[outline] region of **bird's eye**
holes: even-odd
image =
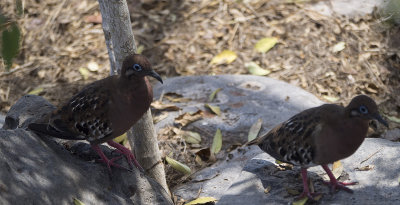
[[[363,105],[359,107],[359,112],[363,114],[367,114],[368,113],[368,109],[364,106]]]
[[[142,69],[142,67],[138,64],[134,64],[133,67],[135,71],[141,71]]]

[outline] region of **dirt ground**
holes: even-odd
[[[400,28],[383,23],[378,10],[373,14],[350,19],[341,16],[327,17],[305,9],[307,3],[288,3],[281,1],[192,0],[188,1],[176,0],[166,1],[144,0],[128,0],[132,23],[132,27],[138,49],[152,61],[155,70],[164,76],[236,74],[250,74],[243,64],[253,61],[272,72],[267,76],[285,81],[303,88],[327,102],[345,104],[356,94],[367,94],[376,100],[381,111],[390,123],[390,130],[400,126]],[[22,96],[33,91],[57,105],[71,96],[85,84],[109,75],[109,62],[102,29],[99,9],[97,1],[81,0],[38,0],[25,2],[25,15],[18,19],[23,34],[21,51],[11,70],[6,73],[4,68],[0,67],[0,111],[5,114],[12,104]],[[234,51],[238,57],[234,62],[228,64],[210,65],[211,58],[226,49]],[[278,44],[265,54],[254,51],[254,44],[263,37],[275,37],[279,39]],[[1,12],[7,16],[13,16],[14,1],[6,0],[1,6]],[[182,175],[168,167],[170,185],[176,185],[174,181]],[[345,48],[337,53],[331,49],[340,42],[345,42]],[[190,166],[198,169],[202,167],[193,162]],[[194,154],[184,161],[193,161]]]

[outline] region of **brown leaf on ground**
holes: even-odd
[[[153,109],[161,110],[172,111],[176,111],[180,110],[180,108],[173,104],[165,104],[162,102],[158,100],[157,101],[153,101],[151,104],[151,107],[155,108]]]
[[[203,111],[199,110],[197,112],[191,113],[186,113],[182,114],[175,118],[175,123],[181,125],[179,126],[184,127],[189,124],[202,118],[203,116]]]

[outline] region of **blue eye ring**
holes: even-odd
[[[368,112],[368,110],[366,106],[362,105],[359,107],[359,112],[362,114],[367,114]]]
[[[137,64],[134,64],[133,67],[134,70],[137,71],[141,71],[142,69],[141,65]]]

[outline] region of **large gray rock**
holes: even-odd
[[[155,94],[156,99],[163,93],[175,93],[191,99],[189,102],[175,104],[183,110],[179,112],[169,112],[169,116],[155,126],[160,128],[173,123],[175,117],[185,112],[205,110],[204,104],[208,102],[208,95],[218,88],[222,88],[212,105],[219,106],[223,112],[220,116],[210,116],[190,124],[188,129],[205,130],[210,133],[208,141],[210,141],[216,129],[221,128],[223,135],[223,144],[228,144],[236,141],[245,142],[249,128],[258,118],[263,119],[263,132],[267,131],[280,122],[307,108],[317,106],[324,103],[311,94],[295,86],[279,81],[264,77],[240,75],[223,75],[221,76],[208,76],[182,77],[167,79],[164,85],[156,87]],[[238,148],[226,155],[219,155],[220,160],[211,166],[199,171],[191,176],[191,181],[174,188],[173,193],[183,199],[190,200],[198,196],[209,196],[219,199],[219,204],[287,204],[293,201],[295,197],[288,194],[287,189],[302,191],[302,184],[298,169],[283,171],[278,171],[274,159],[262,151],[256,146]],[[321,181],[327,174],[319,167],[309,168],[309,175],[313,180],[317,191],[324,194],[321,204],[374,204],[378,203],[393,204],[399,199],[400,188],[398,182],[400,175],[400,143],[393,142],[381,139],[366,139],[361,148],[351,157],[343,161],[344,171],[343,177],[358,181],[359,185],[354,186],[355,193],[352,195],[342,191],[331,195],[328,189]],[[355,169],[366,165],[374,165],[374,169],[367,171],[356,171]],[[271,185],[271,191],[266,195],[263,190]]]
[[[183,110],[174,112],[170,112],[167,118],[156,124],[157,129],[173,124],[174,118],[183,113],[188,112],[194,112],[200,109],[205,110],[204,104],[207,103],[220,107],[222,111],[221,117],[215,115],[204,118],[189,125],[187,129],[201,132],[203,137],[207,137],[210,139],[204,141],[212,142],[212,138],[217,128],[221,129],[223,137],[223,147],[226,148],[234,142],[245,142],[250,127],[260,118],[263,120],[263,132],[267,131],[280,122],[305,109],[323,104],[323,102],[319,100],[313,95],[297,87],[284,82],[265,77],[246,75],[222,75],[218,76],[203,76],[179,77],[167,79],[163,85],[155,87],[155,98],[159,98],[161,94],[175,93],[192,100],[182,103],[175,104]],[[240,174],[246,162],[252,158],[257,152],[241,148],[230,153],[225,160],[221,160],[209,167],[194,174],[191,181],[175,188],[174,194],[187,200],[192,199],[197,195],[199,190],[202,189],[200,196],[212,196],[218,199],[222,196]],[[209,95],[218,88],[222,89],[217,95],[215,100],[212,103],[208,102]],[[219,155],[219,159],[224,157],[223,152]]]
[[[72,204],[74,198],[79,199],[87,205],[92,204],[173,204],[167,192],[153,180],[134,168],[131,172],[115,168],[112,169],[112,176],[109,176],[106,166],[102,163],[95,163],[96,155],[92,152],[89,145],[85,142],[78,142],[74,144],[68,144],[64,141],[34,134],[26,129],[28,123],[51,111],[54,107],[41,97],[30,95],[22,98],[11,108],[5,120],[4,129],[0,129],[0,204],[4,205],[25,204]],[[109,158],[115,156],[108,147],[101,146]],[[126,160],[120,160],[123,166],[128,167]]]
[[[183,96],[183,98],[190,98],[189,102],[174,103],[183,110],[168,113],[168,117],[155,125],[156,129],[159,129],[174,123],[174,119],[179,115],[186,112],[195,112],[199,110],[207,110],[204,106],[205,102],[211,105],[219,106],[222,112],[221,116],[211,115],[204,118],[189,125],[186,129],[200,131],[207,137],[209,137],[209,143],[218,127],[223,133],[223,141],[238,142],[243,142],[247,140],[247,136],[250,126],[256,122],[260,117],[263,121],[263,131],[268,130],[273,126],[295,114],[302,110],[323,104],[318,98],[302,89],[284,82],[265,77],[246,75],[221,75],[217,76],[201,76],[179,77],[172,78],[165,80],[164,85],[157,85],[154,90],[154,95],[157,100],[161,94],[175,93]],[[218,88],[222,89],[217,95],[213,102],[208,102],[209,95]]]

